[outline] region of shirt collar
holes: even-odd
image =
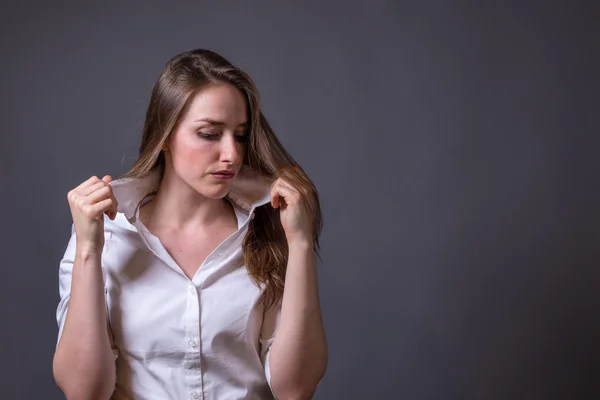
[[[242,169],[231,185],[230,190],[226,197],[235,206],[249,216],[253,212],[255,208],[261,206],[270,202],[270,191],[271,181],[267,178],[246,168]],[[110,184],[118,204],[118,212],[123,213],[128,220],[135,219],[137,209],[146,196],[158,189],[160,181],[160,174],[157,170],[142,177],[136,178],[124,178],[113,181]]]

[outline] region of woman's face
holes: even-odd
[[[176,176],[205,197],[215,199],[224,197],[229,191],[230,186],[240,170],[245,152],[246,141],[249,130],[246,101],[242,93],[230,84],[212,84],[203,88],[195,94],[184,116],[169,141],[166,156],[167,168],[172,168]]]

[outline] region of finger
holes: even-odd
[[[112,201],[110,209],[104,211],[112,221],[116,217],[118,205],[118,203],[110,185],[105,184],[99,187],[96,191],[87,196],[86,200],[86,204],[93,205],[107,199],[111,199]]]
[[[114,220],[116,217],[118,210],[118,202],[115,196],[111,186],[109,186],[111,199],[113,200],[113,203],[108,215],[111,220]]]
[[[280,184],[276,184],[272,189],[271,194],[272,201],[274,207],[277,208],[281,206],[282,199],[286,205],[294,204],[298,201],[299,197],[298,193]]]
[[[75,190],[80,190],[88,187],[100,181],[100,180],[97,176],[93,176],[88,179],[75,188]]]
[[[116,214],[111,210],[113,209],[103,212],[108,216],[109,219],[114,220],[116,218]]]
[[[300,191],[287,181],[281,178],[280,177],[278,184],[286,188],[292,193],[296,194],[296,195],[300,196]]]
[[[102,186],[87,196],[87,200],[88,204],[95,204],[106,199],[108,199],[112,198],[111,188],[103,184]]]
[[[86,197],[91,195],[97,191],[109,185],[104,182],[99,180],[94,184],[90,186],[80,189],[78,193],[80,195]]]
[[[279,198],[278,185],[278,180],[272,184],[270,191],[271,204],[274,208],[278,208],[280,204]]]
[[[89,217],[101,217],[106,211],[110,210],[113,205],[113,200],[112,198],[108,198],[101,201],[90,206],[89,205],[88,211],[87,213]]]
[[[294,200],[299,198],[300,197],[300,193],[296,190],[287,185],[284,181],[280,180],[275,185],[278,194],[287,200]]]
[[[299,194],[296,192],[291,190],[286,187],[282,186],[280,186],[278,190],[279,195],[280,199],[283,198],[283,199],[287,205],[296,204],[298,203],[299,198]]]
[[[112,199],[114,200],[114,203],[110,210],[107,213],[107,214],[111,220],[114,220],[118,211],[117,209],[118,207],[118,203],[116,199],[112,190],[112,186],[108,185]],[[102,181],[108,184],[113,181],[113,178],[109,175],[105,175],[102,179]]]

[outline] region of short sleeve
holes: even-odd
[[[269,360],[270,349],[274,340],[281,313],[281,300],[264,313],[263,321],[260,338],[261,352],[261,359],[264,365],[266,380],[271,388],[271,374]]]
[[[70,238],[63,256],[60,262],[59,267],[58,279],[59,283],[59,295],[60,299],[57,308],[56,315],[58,327],[58,335],[56,345],[57,346],[62,336],[70,299],[72,276],[73,266],[76,250],[76,237],[74,227],[74,225],[72,225]],[[113,355],[115,359],[118,357],[118,351],[114,343],[112,331],[111,332],[109,322],[107,319],[107,326],[110,343],[113,350]]]

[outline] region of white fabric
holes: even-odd
[[[113,399],[132,399],[193,399],[221,400],[232,399],[272,399],[268,355],[278,322],[281,304],[267,311],[256,303],[262,291],[251,279],[243,263],[242,243],[255,208],[269,202],[268,184],[252,178],[237,178],[239,184],[231,190],[227,197],[234,206],[238,222],[238,230],[217,247],[202,264],[192,280],[188,279],[156,237],[138,220],[139,208],[147,194],[157,187],[158,175],[152,174],[144,179],[111,182],[120,211],[114,221],[105,218],[105,244],[102,257],[109,331],[117,368],[117,382]],[[75,237],[73,231],[59,269],[60,301],[57,310],[60,340],[69,303],[73,262],[75,254]]]

